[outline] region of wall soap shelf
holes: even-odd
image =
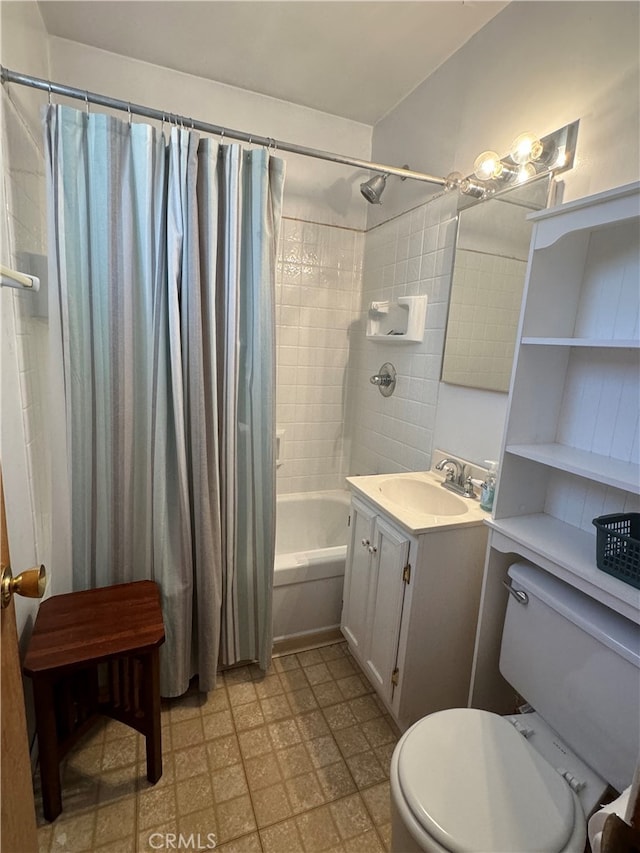
[[[423,342],[427,305],[427,295],[414,296],[398,297],[397,301],[375,301],[370,304],[367,320],[366,337],[380,342],[384,341],[389,343],[412,342]]]

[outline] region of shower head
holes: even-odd
[[[380,198],[385,188],[388,174],[383,174],[381,175],[377,175],[360,185],[360,189],[361,193],[367,201],[373,204],[381,204]]]

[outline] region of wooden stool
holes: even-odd
[[[152,581],[136,582],[54,596],[44,601],[40,606],[24,663],[23,672],[33,680],[44,817],[52,822],[62,811],[59,763],[74,742],[103,714],[134,728],[146,737],[147,779],[154,784],[162,775],[159,675],[159,648],[165,638],[158,586]]]

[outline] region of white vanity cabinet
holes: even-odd
[[[499,642],[507,594],[502,586],[508,564],[522,556],[633,621],[640,622],[640,591],[597,568],[594,516],[640,511],[640,481],[638,415],[640,407],[639,261],[640,184],[632,184],[531,215],[534,224],[501,461],[500,476],[492,520],[471,695],[472,705],[500,712],[507,710],[513,695],[498,673]]]
[[[467,703],[487,530],[480,519],[474,523],[417,533],[407,530],[397,520],[360,494],[352,497],[350,517],[350,537],[345,575],[341,628],[352,652],[393,717],[403,730],[427,713]]]

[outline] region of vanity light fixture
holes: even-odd
[[[463,177],[460,172],[452,172],[446,177],[445,190],[458,189],[464,194],[480,200],[510,185],[519,184],[546,173],[554,173],[570,168],[573,164],[578,125],[577,121],[541,138],[529,131],[518,135],[514,140],[509,154],[501,158],[495,151],[489,150],[483,152],[474,160],[474,170],[471,176]]]

